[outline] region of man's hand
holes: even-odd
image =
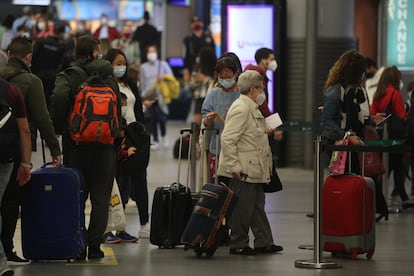
[[[16,180],[18,181],[20,187],[24,185],[30,180],[31,176],[31,170],[30,168],[22,167],[21,166],[18,168]]]
[[[130,156],[135,154],[136,152],[136,148],[132,146],[127,149],[128,157],[130,157]]]
[[[53,167],[56,168],[61,166],[62,160],[62,156],[60,155],[56,156],[52,156],[53,163]]]

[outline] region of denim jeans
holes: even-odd
[[[9,182],[11,174],[12,174],[13,167],[13,163],[0,163],[0,204],[1,206],[1,201],[3,197],[4,192]],[[0,243],[0,260],[6,259],[5,258],[5,254],[3,246],[1,242]],[[2,223],[2,219],[0,215],[0,230],[1,232]]]

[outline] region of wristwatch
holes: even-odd
[[[21,162],[20,165],[21,167],[26,168],[32,169],[33,168],[33,164],[31,163],[27,163]]]

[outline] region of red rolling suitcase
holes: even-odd
[[[83,190],[84,180],[80,172],[74,168],[64,167],[54,168],[48,165],[52,163],[47,163],[40,168],[32,172],[31,180],[24,186],[21,215],[22,247],[23,254],[26,259],[35,260],[70,260],[75,258],[85,250],[85,219],[84,206],[85,202]]]
[[[375,249],[375,186],[374,181],[370,178],[351,174],[349,175],[328,176],[325,181],[322,193],[322,224],[321,245],[324,251],[332,252],[334,256],[342,254],[351,255],[352,259],[356,259],[357,255],[366,253],[368,260],[373,256]]]

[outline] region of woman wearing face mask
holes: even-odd
[[[155,85],[157,81],[162,81],[166,75],[173,75],[172,69],[167,62],[159,60],[158,55],[158,49],[156,45],[151,45],[147,47],[146,54],[148,61],[142,64],[140,68],[140,81],[143,99],[148,100],[155,100],[155,103],[148,109],[150,120],[150,129],[153,139],[151,148],[155,150],[159,149],[159,142],[158,127],[160,128],[161,136],[161,143],[164,147],[168,146],[168,141],[166,135],[166,127],[167,117],[169,113],[168,107],[163,98],[159,86]]]
[[[139,94],[140,94],[136,83],[128,78],[127,71],[127,64],[125,55],[120,49],[110,49],[106,54],[105,59],[112,63],[114,77],[118,84],[120,92],[126,95],[127,99],[127,104],[121,108],[122,116],[126,121],[126,125],[136,121],[145,124],[145,121],[143,111],[143,106]],[[133,175],[129,175],[122,171],[118,171],[116,176],[124,207],[130,197],[131,185],[133,185],[135,193],[135,197],[138,210],[141,227],[139,233],[140,238],[149,238],[149,224],[148,201],[147,175],[146,168]],[[120,231],[116,236],[109,234],[105,237],[106,242],[111,243],[118,243],[121,241],[130,242],[134,242],[138,239],[124,231]]]
[[[231,233],[230,248],[230,254],[243,255],[250,255],[276,253],[282,251],[283,247],[274,244],[271,229],[264,208],[265,203],[264,184],[269,183],[272,166],[272,157],[268,141],[265,119],[257,107],[265,101],[265,95],[263,91],[263,77],[257,71],[247,70],[238,77],[238,85],[241,95],[231,106],[226,117],[226,122],[222,134],[221,141],[222,145],[218,170],[219,179],[229,185],[238,197],[238,201],[232,213],[230,220]],[[250,227],[254,236],[254,250],[249,245],[249,231]]]
[[[216,86],[209,91],[202,105],[202,116],[205,127],[220,129],[220,134],[224,126],[224,121],[230,107],[235,100],[240,97],[240,93],[237,84],[237,80],[240,72],[235,59],[231,57],[221,57],[217,62],[215,67],[216,77]],[[212,135],[209,148],[209,180],[215,177],[215,169],[216,156],[220,151],[220,136]],[[216,139],[219,139],[218,148],[216,148]]]
[[[392,114],[391,116],[397,117],[401,120],[405,120],[407,115],[402,97],[400,91],[402,87],[401,76],[401,72],[394,66],[385,68],[378,83],[377,89],[374,95],[370,109],[371,115],[380,112],[388,112]],[[414,200],[409,198],[405,189],[405,175],[402,163],[402,159],[403,157],[401,153],[389,153],[389,173],[394,170],[394,192],[400,196],[403,208],[407,208],[414,207]],[[404,138],[404,132],[398,133],[389,132],[389,137],[393,139],[400,139]]]

